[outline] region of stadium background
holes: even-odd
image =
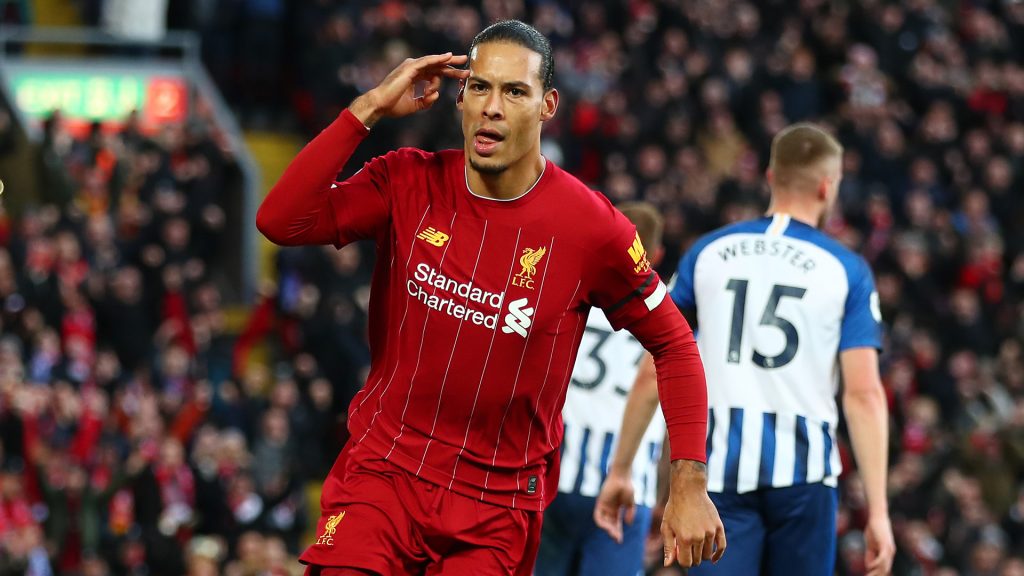
[[[657,204],[667,219],[665,277],[694,237],[719,225],[759,214],[768,202],[762,176],[772,135],[789,122],[812,119],[833,129],[847,149],[839,207],[826,229],[869,259],[876,275],[886,330],[882,370],[892,416],[890,493],[899,575],[1024,576],[1024,148],[1024,3],[1019,0],[797,0],[443,1],[221,0],[0,0],[3,96],[0,106],[0,176],[5,180],[0,231],[0,574],[285,574],[296,571],[295,554],[309,540],[317,489],[344,438],[344,407],[363,381],[368,357],[364,334],[372,248],[274,250],[256,236],[246,217],[301,144],[406,56],[465,49],[474,34],[495,18],[518,17],[536,25],[554,44],[561,108],[544,133],[544,154],[616,201],[642,198]],[[39,102],[65,103],[38,69],[33,92],[13,80],[16,66],[56,57],[76,68],[80,85],[105,72],[89,65],[91,57],[145,71],[166,58],[187,60],[190,45],[202,67],[182,66],[164,87],[182,100],[166,117],[71,109],[54,118]],[[398,146],[453,147],[461,142],[450,84],[433,112],[377,126],[348,167]],[[843,481],[838,575],[862,574],[864,497],[852,465]],[[106,34],[31,36],[51,26],[95,26]],[[156,42],[184,31],[183,49]],[[651,567],[660,559],[660,544],[652,536]]]

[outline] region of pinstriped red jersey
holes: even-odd
[[[602,196],[548,161],[540,178],[530,190],[516,200],[500,201],[477,196],[468,188],[463,151],[428,152],[403,148],[367,163],[355,176],[333,185],[328,195],[339,246],[366,237],[376,240],[377,257],[370,302],[371,369],[366,385],[349,406],[349,428],[359,453],[380,456],[425,479],[469,496],[505,506],[539,510],[553,497],[562,429],[560,413],[590,307],[603,307],[615,329],[630,325],[661,303],[667,291],[651,268],[632,224]],[[351,130],[337,138],[360,138],[361,127],[352,119],[335,123],[329,130]]]

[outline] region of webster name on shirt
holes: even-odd
[[[767,240],[742,239],[719,248],[717,252],[723,261],[729,261],[730,259],[754,256],[759,257],[763,256],[777,258],[806,273],[812,271],[816,266],[815,261],[805,252],[799,248],[783,240]]]
[[[492,330],[496,327],[505,294],[490,292],[475,286],[473,282],[462,282],[444,275],[428,264],[420,263],[416,266],[413,276],[407,283],[407,289],[410,295],[431,309],[442,312],[461,320],[466,320]],[[481,312],[468,304],[475,303],[480,307],[488,307],[495,311]],[[446,295],[438,295],[439,291]]]

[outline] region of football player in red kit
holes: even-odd
[[[627,328],[654,356],[671,443],[672,483],[663,529],[666,536],[665,560],[687,566],[720,557],[725,549],[724,529],[706,492],[705,445],[707,402],[703,369],[691,331],[649,263],[634,226],[604,198],[540,155],[540,129],[558,110],[550,45],[538,31],[520,21],[499,21],[474,38],[468,57],[445,54],[406,60],[373,89],[364,94],[300,152],[259,208],[256,225],[269,240],[282,245],[335,244],[373,238],[378,249],[370,302],[371,372],[349,409],[350,439],[325,482],[316,539],[301,557],[311,574],[470,574],[481,575],[530,574],[537,554],[543,509],[555,497],[562,428],[560,413],[590,307],[601,307],[615,329]],[[334,182],[356,147],[381,117],[402,117],[433,106],[444,78],[459,80],[464,149],[435,152],[404,148],[375,159],[346,181]]]

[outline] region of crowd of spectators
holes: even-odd
[[[895,575],[1024,576],[1024,175],[1024,2],[1017,0],[782,0],[462,1],[171,0],[167,25],[199,30],[208,67],[245,120],[260,123],[286,111],[309,136],[407,56],[466,49],[472,36],[493,19],[511,17],[530,21],[552,40],[561,110],[544,131],[543,153],[616,201],[646,199],[657,204],[667,219],[663,275],[669,277],[680,255],[697,236],[720,225],[762,213],[769,198],[762,178],[771,137],[786,124],[810,119],[833,130],[847,149],[839,204],[826,229],[866,257],[874,268],[886,330],[882,369],[892,415],[890,501],[898,548]],[[368,247],[288,249],[277,254],[276,282],[265,285],[242,330],[227,331],[220,288],[210,275],[211,255],[225,216],[217,198],[219,174],[231,158],[214,134],[190,125],[147,138],[131,128],[74,142],[61,131],[58,117],[48,128],[39,161],[45,203],[14,220],[0,221],[0,572],[123,574],[289,573],[316,511],[307,505],[303,489],[320,482],[344,437],[344,408],[363,380],[368,359],[364,335],[372,252]],[[434,149],[461,145],[452,84],[431,113],[378,125],[350,165],[400,145]],[[862,575],[864,495],[848,449],[844,446],[837,574]],[[655,529],[649,546],[652,574],[661,558]]]
[[[405,57],[465,48],[474,34],[494,18],[518,17],[532,22],[553,41],[557,84],[562,96],[560,114],[545,128],[544,153],[616,201],[644,198],[657,204],[667,217],[665,276],[694,237],[722,224],[762,213],[768,200],[763,178],[771,136],[788,123],[808,120],[823,123],[837,134],[847,149],[840,204],[826,229],[869,259],[876,274],[886,326],[886,346],[882,367],[892,414],[892,511],[899,547],[896,574],[1012,575],[1024,573],[1024,307],[1024,202],[1017,193],[1024,181],[1024,2],[941,2],[937,0],[830,2],[812,0],[749,2],[725,1],[535,2],[493,0],[478,3],[438,2],[428,7],[394,0],[356,8],[341,3],[313,2],[297,8],[297,24],[320,23],[310,41],[292,47],[300,65],[290,97],[307,128],[316,131]],[[450,85],[435,113],[379,126],[361,151],[366,156],[407,144],[432,149],[460,145],[452,104],[456,88]],[[840,519],[840,575],[862,573],[864,498],[848,449],[843,450],[847,466]]]
[[[227,139],[201,104],[193,121],[146,133],[132,116],[122,127],[93,125],[84,138],[73,138],[59,112],[45,122],[37,156],[38,203],[14,217],[4,211],[0,224],[0,574],[166,574],[288,574],[297,571],[295,556],[307,519],[305,479],[323,476],[337,449],[337,414],[343,413],[332,386],[308,353],[272,367],[249,358],[260,337],[259,306],[243,332],[229,330],[218,250],[228,221],[223,200],[234,161]]]
[[[528,2],[493,0],[475,6],[446,1],[430,8],[392,1],[356,11],[323,3],[305,8],[309,21],[325,21],[308,52],[300,93],[312,102],[311,126],[320,126],[356,95],[371,86],[406,56],[463,49],[477,30],[495,18],[518,17],[531,21],[553,41],[561,111],[545,129],[544,152],[551,158],[615,200],[645,199],[656,203],[668,219],[663,275],[669,276],[680,254],[697,235],[728,222],[762,213],[768,201],[763,178],[771,137],[789,122],[818,121],[836,132],[846,149],[840,204],[826,229],[866,257],[875,271],[887,333],[882,368],[892,415],[890,496],[899,553],[895,574],[1024,575],[1024,234],[1024,6],[1014,1],[941,2],[936,0],[828,2],[814,0],[749,2],[728,1]],[[845,447],[838,573],[852,576],[863,572],[864,495],[848,451]],[[459,146],[458,124],[450,113],[437,113],[382,126],[369,148]],[[456,88],[451,86],[437,108],[450,110]],[[659,547],[652,544],[652,563],[657,563]]]

